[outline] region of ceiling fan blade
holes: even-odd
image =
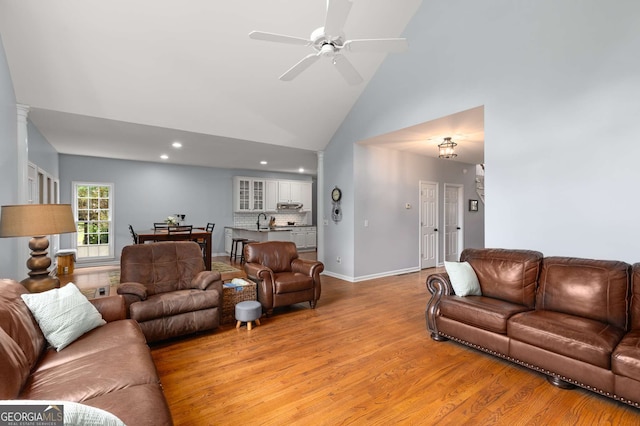
[[[342,47],[352,52],[393,52],[395,53],[405,51],[408,47],[408,43],[406,39],[402,38],[390,38],[386,39],[359,39],[346,41]]]
[[[258,31],[253,31],[249,34],[249,38],[259,40],[274,42],[291,44],[302,45],[311,45],[311,41],[303,38],[273,33]]]
[[[315,54],[310,54],[297,63],[278,78],[281,80],[284,81],[291,81],[314,63],[320,58],[320,53]]]
[[[347,82],[351,85],[356,85],[362,83],[363,79],[358,72],[347,58],[341,55],[336,55],[333,59],[333,63],[337,69]]]
[[[342,34],[343,28],[353,3],[349,0],[327,0],[327,12],[324,27],[324,33],[329,36],[336,37]]]

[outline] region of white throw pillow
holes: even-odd
[[[445,268],[449,276],[451,284],[457,296],[482,295],[481,289],[476,275],[471,265],[467,262],[450,262],[444,261]]]
[[[25,405],[31,406],[36,405],[45,406],[44,411],[49,411],[56,413],[60,412],[60,406],[63,406],[63,424],[66,426],[85,426],[90,425],[113,426],[126,426],[117,416],[104,410],[90,406],[70,401],[50,400],[7,400],[0,401],[0,405],[10,405],[12,408],[16,406]],[[55,414],[51,417],[56,419]],[[0,408],[0,412],[4,411]]]
[[[39,293],[27,294],[20,295],[35,318],[49,344],[59,351],[87,332],[106,323],[98,311],[77,288],[73,283],[69,283],[63,287]]]

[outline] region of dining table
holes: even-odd
[[[143,244],[147,242],[162,241],[178,241],[186,239],[193,240],[203,239],[205,243],[203,252],[203,256],[206,270],[211,270],[212,262],[211,258],[212,248],[212,233],[203,228],[193,228],[190,237],[188,237],[188,232],[181,236],[181,233],[175,233],[169,236],[168,229],[148,229],[135,231],[137,234],[137,244]]]

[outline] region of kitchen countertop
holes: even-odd
[[[290,231],[294,229],[300,228],[311,227],[315,227],[315,225],[292,225],[288,226],[277,226],[273,228],[266,227],[258,230],[256,227],[249,228],[247,227],[224,227],[227,229],[258,232],[273,232]]]

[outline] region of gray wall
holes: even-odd
[[[179,213],[186,214],[186,223],[205,226],[207,222],[217,223],[213,235],[213,253],[224,253],[224,242],[223,227],[233,225],[232,186],[232,176],[253,176],[278,179],[311,180],[311,176],[305,175],[278,173],[269,173],[247,170],[207,168],[147,162],[131,161],[60,154],[60,172],[61,202],[71,203],[73,181],[88,182],[114,183],[114,196],[115,256],[119,259],[122,248],[132,243],[127,225],[132,224],[135,229],[148,229],[152,227],[153,222],[163,221],[167,216]],[[62,235],[61,240],[61,248],[72,247],[71,237]]]
[[[545,254],[617,259],[631,262],[640,260],[640,222],[634,219],[640,203],[635,194],[640,171],[636,164],[640,154],[637,138],[640,131],[640,55],[640,33],[637,29],[640,2],[621,0],[611,3],[594,0],[553,1],[455,0],[444,2],[424,2],[404,34],[409,39],[410,51],[396,55],[389,55],[332,140],[325,154],[325,172],[329,177],[336,169],[345,180],[352,174],[356,186],[344,184],[347,200],[372,198],[368,209],[384,209],[384,200],[376,200],[377,189],[356,173],[360,158],[349,154],[360,140],[483,105],[485,109],[485,150],[486,176],[485,245],[495,247],[538,249]],[[355,235],[353,218],[357,213],[347,201],[343,232],[328,230],[326,259],[334,259],[341,249],[371,255],[371,248]],[[349,265],[328,264],[328,270],[356,276],[362,273]],[[406,265],[405,257],[396,256],[385,268],[400,269]],[[384,241],[375,248],[384,249]]]
[[[28,153],[29,161],[33,163],[50,174],[55,178],[59,177],[59,170],[58,153],[34,125],[28,120],[28,145],[29,151]]]
[[[16,204],[18,200],[17,189],[17,183],[18,173],[16,160],[17,154],[17,119],[16,100],[2,41],[0,36],[0,150],[2,154],[0,158],[0,205]],[[16,258],[10,254],[15,252],[22,238],[8,238],[0,240],[0,278],[18,278],[18,271],[22,269],[16,263]]]
[[[355,175],[357,184],[355,195],[355,240],[358,248],[355,253],[356,279],[392,271],[402,272],[419,268],[420,223],[419,210],[419,181],[438,182],[439,229],[444,229],[444,184],[463,185],[464,202],[470,198],[478,199],[475,189],[475,165],[424,157],[404,152],[385,149],[364,147],[356,145]],[[464,231],[464,247],[483,247],[484,242],[483,221],[483,209],[481,204],[478,213],[469,213],[465,203],[463,221],[460,225]],[[440,232],[438,262],[442,264],[444,257],[444,232]],[[412,204],[410,209],[404,208],[407,203]],[[365,218],[368,222],[368,227],[364,226]],[[328,263],[336,259],[329,259]]]

